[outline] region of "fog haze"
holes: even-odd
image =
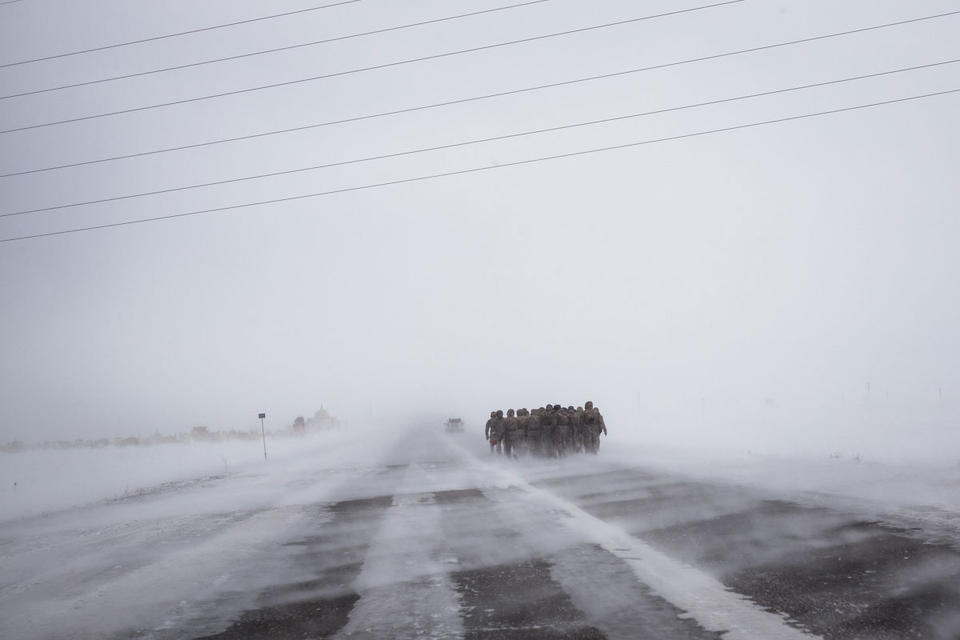
[[[260,410],[276,428],[324,406],[349,423],[397,424],[461,414],[477,432],[489,409],[595,401],[615,437],[705,447],[960,459],[956,425],[960,404],[958,270],[958,94],[601,153],[178,219],[0,244],[0,441],[50,439],[252,427]],[[786,1],[740,3],[562,37],[211,100],[0,135],[0,174],[346,118],[680,60],[952,11],[949,2]],[[13,212],[354,159],[832,80],[960,57],[959,15],[853,35],[592,82],[234,143],[0,179],[2,212]],[[265,179],[0,219],[1,238],[248,203],[691,133],[959,88],[960,64],[576,129]],[[0,101],[0,130],[172,101],[672,11],[676,2],[552,2],[275,54]],[[133,46],[0,69],[3,95],[499,7],[482,1],[365,2]],[[89,3],[30,0],[0,7],[0,62],[11,62],[305,8],[307,2]]]

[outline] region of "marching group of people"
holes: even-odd
[[[607,430],[602,416],[589,400],[583,407],[548,405],[531,411],[525,408],[515,411],[510,409],[505,413],[501,410],[491,412],[485,428],[485,438],[490,442],[491,452],[502,453],[512,457],[527,454],[544,457],[562,457],[570,453],[598,453],[600,433],[607,435]]]

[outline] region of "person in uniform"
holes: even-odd
[[[566,411],[561,405],[558,404],[553,406],[556,418],[554,433],[554,450],[557,457],[563,457],[567,454],[569,435],[569,417]]]
[[[598,440],[596,436],[597,427],[596,426],[596,417],[593,411],[593,403],[589,401],[584,404],[583,426],[584,449],[586,453],[597,453]]]
[[[547,405],[541,416],[541,452],[546,457],[555,457],[555,441],[554,436],[556,428],[556,418],[552,405]]]
[[[607,430],[604,419],[598,408],[594,407],[594,411],[597,418],[597,449],[599,446],[599,439],[601,432],[605,437],[607,434]]]
[[[492,454],[494,452],[495,444],[493,437],[493,427],[495,423],[496,419],[496,411],[490,411],[490,417],[486,423],[485,428],[485,437],[486,441],[490,444],[490,450]]]
[[[581,431],[582,423],[582,413],[575,410],[573,406],[568,406],[567,411],[570,423],[569,432],[570,430],[569,443],[571,451],[578,453],[582,451],[582,435]]]
[[[503,440],[504,453],[509,457],[514,457],[519,443],[519,422],[515,414],[514,409],[509,409],[506,416],[503,420],[503,424],[504,442]]]
[[[540,456],[541,428],[540,415],[541,409],[534,409],[531,413],[527,420],[525,428],[525,443],[527,451],[536,456]]]
[[[517,451],[517,455],[523,455],[525,452],[527,447],[526,442],[526,436],[530,418],[530,412],[525,408],[521,408],[518,412],[518,426],[517,437],[518,441],[516,447]]]
[[[500,455],[502,452],[503,442],[505,430],[505,418],[502,410],[497,410],[494,422],[493,429],[496,452]]]
[[[599,447],[599,437],[602,432],[605,436],[607,432],[603,418],[598,409],[594,407],[592,401],[587,401],[584,406],[584,410],[587,426],[587,437],[590,443],[589,452],[596,454]]]

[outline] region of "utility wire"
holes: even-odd
[[[695,103],[649,111],[565,124],[556,126],[446,144],[304,167],[208,182],[66,204],[0,214],[0,218],[19,216],[157,195],[294,174],[373,161],[400,157],[479,144],[626,120],[696,108],[704,107],[834,85],[959,63],[960,58],[949,60],[820,82]]]
[[[280,47],[185,64],[132,73],[105,78],[62,85],[0,96],[0,100],[27,96],[133,78],[203,66],[218,63],[287,51],[367,36],[391,32],[450,21],[545,3],[552,0],[531,0],[526,2],[466,13],[389,27],[380,29]]]
[[[239,136],[145,151],[71,163],[66,163],[44,167],[0,174],[0,178],[5,178],[129,159],[171,152],[187,150],[284,134],[300,132],[324,127],[356,122],[508,96],[567,86],[718,59],[840,37],[960,14],[960,10],[943,14],[939,14],[811,37],[660,64],[651,66],[641,67],[504,91],[381,112],[366,114],[306,125]]]
[[[568,158],[584,156],[666,142],[783,123],[889,105],[958,93],[960,88],[947,90],[828,110],[683,134],[616,145],[545,156],[493,165],[488,165],[440,173],[429,174],[407,178],[279,198],[146,218],[0,239],[0,243],[4,243],[97,230],[200,215],[226,212],[266,205],[297,201],[332,195],[418,182],[520,166]]]
[[[360,73],[450,57],[576,34],[665,17],[688,13],[717,7],[740,3],[745,0],[725,0],[725,1],[701,6],[596,25],[474,47],[396,61],[304,78],[207,95],[109,112],[19,127],[0,131],[3,134],[96,119],[172,106],[249,93]]]
[[[123,47],[204,32],[263,21],[277,18],[306,13],[339,6],[360,2],[360,0],[344,0],[339,2],[291,11],[205,27],[107,45],[69,52],[51,55],[13,62],[0,64],[0,69],[73,56]]]

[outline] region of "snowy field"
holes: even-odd
[[[262,441],[197,442],[147,446],[28,451],[0,454],[0,521],[41,514],[100,501],[127,498],[146,491],[156,491],[163,484],[195,481],[205,478],[214,478],[268,468],[268,464],[280,464],[293,458],[323,451],[332,451],[353,440],[351,435],[342,431],[331,431],[318,436],[299,438],[288,437],[268,440],[268,463],[264,462]],[[357,460],[363,457],[352,451]]]
[[[925,463],[917,461],[907,464],[878,462],[850,457],[796,457],[763,455],[746,452],[741,453],[692,451],[665,447],[626,446],[604,452],[605,459],[706,481],[730,483],[796,500],[827,501],[842,507],[889,517],[895,514],[951,523],[960,531],[960,464],[938,460]]]

